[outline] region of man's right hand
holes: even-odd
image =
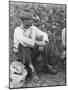
[[[46,45],[46,41],[42,41],[41,45],[42,43],[42,46],[44,46]]]

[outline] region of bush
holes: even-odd
[[[10,4],[10,26],[11,30],[15,30],[13,29],[18,26],[22,23],[23,18],[24,19],[28,20],[26,19],[28,19],[32,21],[32,23],[33,21],[35,25],[43,31],[47,32],[49,36],[49,44],[45,47],[47,47],[47,55],[48,53],[51,60],[52,64],[54,59],[55,63],[57,60],[59,61],[61,53],[62,53],[62,48],[61,33],[63,28],[66,27],[66,14],[65,10],[66,6],[64,5],[59,5],[47,4],[43,4],[27,3],[21,3],[13,2],[11,3]],[[45,25],[43,29],[43,24]],[[11,37],[11,41],[13,41],[12,39]],[[38,21],[37,19],[38,17]],[[13,31],[9,31],[11,32]]]

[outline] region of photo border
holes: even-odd
[[[62,86],[66,86],[67,84],[67,80],[66,82],[67,78],[67,74],[66,76],[67,72],[67,55],[66,57],[67,53],[67,20],[66,20],[65,24],[66,22],[66,33],[65,37],[66,41],[66,56],[65,54],[66,58],[66,61],[65,59],[66,64],[65,69],[66,69],[65,76],[65,85],[58,85],[54,86],[56,85],[43,86],[31,87],[20,87],[14,88],[10,88],[10,59],[9,62],[9,89],[21,89],[34,88],[38,88],[49,87],[53,87]],[[12,0],[8,1],[9,3],[9,31],[10,29],[10,3],[13,2],[28,3],[33,3],[38,4],[36,3],[41,4],[45,4],[58,5],[65,5],[66,18],[67,19],[67,4],[63,4],[55,3],[44,3],[46,2],[42,3],[44,2],[38,2],[40,1],[36,2],[38,1],[34,2],[24,1],[13,1]],[[9,33],[8,37],[10,35]]]

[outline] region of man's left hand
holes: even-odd
[[[43,40],[42,42],[42,46],[45,46],[46,45],[46,41]]]

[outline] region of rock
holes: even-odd
[[[12,61],[10,65],[10,77],[11,81],[10,84],[10,88],[15,88],[23,86],[24,83],[26,78],[27,73],[27,69],[26,71],[25,67],[21,62],[17,61]]]

